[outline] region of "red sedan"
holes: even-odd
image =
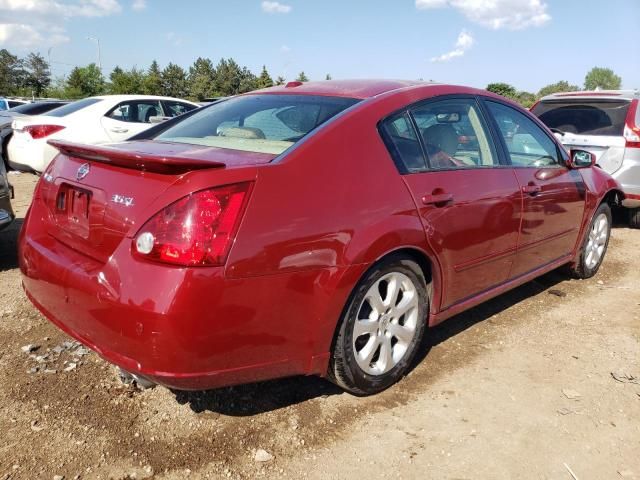
[[[380,392],[405,374],[428,327],[564,264],[578,278],[594,276],[605,255],[611,227],[611,208],[623,198],[618,183],[594,166],[591,154],[579,150],[568,153],[533,115],[507,100],[484,91],[456,86],[394,81],[327,81],[289,84],[232,98],[160,125],[130,142],[97,147],[51,140],[61,152],[42,176],[20,235],[20,258],[24,287],[30,299],[54,324],[116,365],[140,378],[178,389],[202,389],[300,374],[324,375],[351,393],[362,395]],[[475,141],[460,143],[460,137],[471,135]]]

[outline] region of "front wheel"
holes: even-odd
[[[391,257],[370,270],[356,287],[339,325],[329,368],[329,378],[339,386],[356,395],[368,395],[380,392],[398,381],[407,371],[419,347],[425,328],[429,306],[425,279],[421,269],[415,262],[403,257]]]
[[[571,273],[575,278],[584,279],[593,277],[597,272],[604,258],[609,243],[612,221],[612,217],[611,210],[608,204],[604,203],[599,206],[594,215],[581,249],[579,257],[575,265],[572,266]]]

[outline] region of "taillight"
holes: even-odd
[[[24,131],[30,134],[33,139],[38,139],[46,137],[61,130],[66,127],[59,125],[48,124],[50,125],[28,125],[23,127]]]
[[[139,256],[154,261],[183,266],[208,266],[224,264],[234,239],[248,199],[252,183],[246,182],[200,191],[189,195],[175,202],[153,216],[139,231],[134,241],[133,249]]]
[[[636,125],[635,122],[636,113],[640,105],[638,99],[634,99],[629,106],[625,122],[624,133],[623,133],[626,143],[626,148],[640,148],[640,126]]]

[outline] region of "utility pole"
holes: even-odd
[[[98,63],[97,64],[100,72],[102,73],[101,60],[101,53],[100,42],[99,38],[90,36],[88,36],[86,40],[95,41],[97,45],[97,51],[98,55],[97,59]]]

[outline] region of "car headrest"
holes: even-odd
[[[426,144],[434,146],[451,156],[455,155],[458,145],[458,135],[455,129],[450,124],[436,124],[426,128],[422,132],[423,138]]]

